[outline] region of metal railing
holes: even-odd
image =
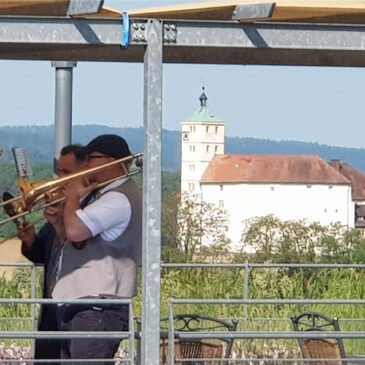
[[[242,280],[242,287],[243,299],[230,300],[224,299],[171,299],[169,306],[169,357],[170,365],[181,359],[174,359],[174,340],[176,337],[183,340],[212,339],[229,339],[233,338],[237,340],[298,340],[301,338],[307,338],[308,334],[289,331],[290,332],[276,331],[278,332],[254,331],[248,331],[248,324],[250,320],[249,313],[249,308],[255,306],[268,305],[272,306],[295,305],[365,305],[365,300],[359,299],[289,299],[285,300],[271,299],[250,299],[250,276],[252,271],[256,269],[288,268],[299,269],[358,269],[363,270],[365,265],[361,264],[352,265],[350,264],[251,264],[247,263],[241,264],[170,264],[164,263],[162,267],[168,269],[180,269],[184,268],[195,269],[213,268],[218,269],[244,269]],[[243,332],[205,332],[199,331],[195,332],[183,332],[175,331],[173,324],[174,312],[173,307],[177,305],[239,305],[243,307]],[[262,358],[258,359],[232,359],[224,360],[224,364],[233,363],[260,363],[264,362],[269,363],[284,361],[287,363],[301,361],[297,358],[293,359],[287,358],[283,359],[267,358]],[[351,339],[365,339],[363,331],[342,331],[334,335],[330,332],[330,338]],[[346,363],[365,363],[365,357],[346,357]],[[313,336],[310,338],[328,338],[329,333],[324,331]],[[308,363],[315,361],[319,363],[331,360],[332,359],[308,359]],[[289,318],[285,319],[281,318],[270,318],[270,320],[285,321],[289,321]],[[268,321],[268,318],[255,318],[255,320]],[[203,359],[207,364],[215,359],[207,360]],[[365,321],[361,319],[355,319],[359,321]],[[344,319],[348,321],[353,319]]]
[[[202,263],[198,264],[184,263],[162,263],[161,268],[180,269],[185,268],[196,269],[200,268],[231,269],[244,269],[244,274],[242,280],[242,285],[243,299],[247,301],[250,299],[250,275],[253,269],[262,269],[283,268],[287,269],[291,268],[304,269],[349,269],[353,268],[358,269],[365,269],[365,264],[290,264],[261,264],[247,263],[248,262],[240,264],[231,264],[219,263],[209,264]],[[243,309],[244,329],[247,330],[247,325],[249,317],[248,313],[249,305],[254,303],[245,302],[243,305]],[[305,303],[292,303],[295,304],[307,304]]]
[[[135,333],[133,299],[92,299],[58,300],[52,299],[36,298],[37,290],[36,279],[37,281],[37,270],[38,266],[31,263],[0,263],[0,267],[23,268],[30,268],[30,294],[31,298],[27,299],[9,298],[0,298],[0,306],[11,305],[31,305],[30,317],[14,317],[0,318],[0,321],[31,321],[31,331],[0,331],[0,339],[7,340],[13,340],[18,339],[25,340],[46,339],[97,338],[101,339],[108,338],[115,338],[123,340],[128,340],[130,358],[116,359],[109,359],[67,360],[59,360],[58,362],[66,363],[70,362],[91,363],[95,362],[100,364],[100,361],[122,364],[123,363],[134,364],[135,345],[136,331]],[[44,304],[67,305],[73,304],[94,305],[128,305],[129,309],[129,331],[100,331],[96,332],[90,331],[72,331],[37,331],[36,310],[36,305],[44,305]],[[52,363],[56,360],[36,359],[0,359],[0,364],[30,364],[36,361],[40,363]],[[33,358],[34,354],[30,356]]]
[[[163,263],[161,268],[172,269],[178,269],[187,268],[191,269],[204,268],[229,269],[244,269],[242,280],[242,289],[243,299],[171,299],[169,305],[169,357],[170,365],[174,364],[174,340],[177,336],[181,339],[210,339],[219,337],[220,339],[231,338],[239,340],[246,340],[259,339],[263,340],[288,339],[292,340],[308,337],[308,334],[295,332],[281,331],[274,332],[262,331],[247,331],[249,318],[249,308],[253,306],[275,305],[279,306],[288,305],[365,305],[365,299],[289,299],[284,300],[274,299],[250,299],[250,273],[256,269],[287,268],[310,269],[364,269],[365,265],[335,264],[251,264],[247,263],[241,264],[171,264]],[[39,339],[52,337],[56,339],[75,338],[119,338],[129,340],[130,358],[110,361],[119,361],[133,364],[135,351],[134,340],[139,335],[135,332],[132,300],[109,299],[97,299],[67,300],[57,301],[53,299],[36,299],[36,266],[30,263],[0,263],[0,266],[15,267],[29,267],[31,271],[31,299],[0,299],[0,305],[13,304],[30,304],[32,309],[30,318],[21,318],[20,320],[31,319],[33,331],[4,331],[0,333],[0,338],[9,339]],[[35,309],[36,304],[56,304],[54,303],[71,304],[128,304],[130,309],[129,314],[129,332],[63,332],[59,331],[41,332],[36,332]],[[243,331],[229,333],[219,332],[211,333],[199,331],[195,332],[180,332],[175,330],[173,324],[174,306],[188,305],[238,305],[243,307]],[[311,334],[311,338],[318,338],[365,339],[365,332],[359,331],[342,331],[338,333],[326,332]],[[274,358],[246,359],[224,359],[225,363],[246,363],[258,361],[274,362],[279,360]],[[365,363],[365,358],[346,358],[346,362]],[[298,358],[293,359],[285,358],[285,363],[298,362]],[[321,362],[329,359],[308,359],[308,362],[314,361]],[[208,364],[213,359],[198,359]],[[194,359],[183,359],[187,363]],[[283,320],[279,318],[271,318],[271,320]],[[27,358],[26,362],[33,362]],[[258,320],[268,320],[262,318]]]

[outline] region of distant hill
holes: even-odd
[[[292,141],[276,141],[264,139],[232,137],[226,137],[226,154],[300,154],[317,155],[325,160],[338,159],[351,164],[360,170],[365,173],[365,149],[348,148],[331,146],[318,144]],[[0,127],[0,149],[4,150],[4,155],[0,161],[4,160],[13,160],[11,148],[16,146],[25,148],[29,153],[33,165],[39,162],[52,162],[53,150],[53,126],[36,126]],[[85,144],[99,134],[110,133],[121,135],[127,140],[133,152],[143,152],[144,137],[143,128],[118,128],[96,125],[79,126],[75,125],[73,128],[73,143],[78,143]],[[163,170],[175,172],[180,170],[180,132],[176,131],[163,130],[162,135],[162,150]]]

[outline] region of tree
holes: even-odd
[[[253,257],[256,262],[295,263],[315,262],[338,263],[342,263],[359,262],[364,261],[365,255],[362,253],[365,246],[365,240],[360,231],[353,229],[349,229],[337,223],[326,226],[322,226],[317,223],[309,223],[305,221],[282,221],[273,215],[269,215],[264,217],[258,217],[244,222],[245,227],[241,239],[242,247],[249,246],[253,247],[256,253]]]
[[[212,204],[201,201],[197,198],[184,194],[181,199],[177,213],[177,239],[176,237],[177,246],[183,255],[184,262],[192,262],[196,254],[202,253],[207,254],[206,247],[214,247],[221,246],[226,247],[229,243],[225,235],[226,230],[228,226],[228,218],[226,212]]]

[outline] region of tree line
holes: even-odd
[[[365,172],[365,148],[350,148],[326,145],[315,143],[295,141],[277,141],[265,139],[242,137],[225,137],[225,154],[293,154],[316,155],[327,161],[337,159],[350,164],[361,171]],[[54,133],[53,125],[46,126],[22,126],[14,127],[8,126],[0,127],[1,142],[0,147],[4,154],[1,160],[12,161],[11,148],[16,146],[25,148],[29,153],[32,163],[47,162],[51,163],[54,145],[53,137]],[[132,152],[143,152],[144,131],[142,127],[136,128],[118,128],[105,125],[91,125],[86,126],[74,125],[72,129],[72,143],[85,144],[98,135],[108,133],[120,135],[127,139]],[[181,132],[162,129],[162,170],[176,172],[180,170],[181,148]]]

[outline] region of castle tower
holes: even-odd
[[[203,91],[200,97],[200,109],[195,112],[191,117],[181,121],[182,138],[181,141],[181,193],[187,193],[200,196],[201,192],[200,187],[200,180],[205,170],[215,154],[224,154],[225,122],[214,117],[207,107],[207,97],[205,93],[205,88],[203,87]]]

